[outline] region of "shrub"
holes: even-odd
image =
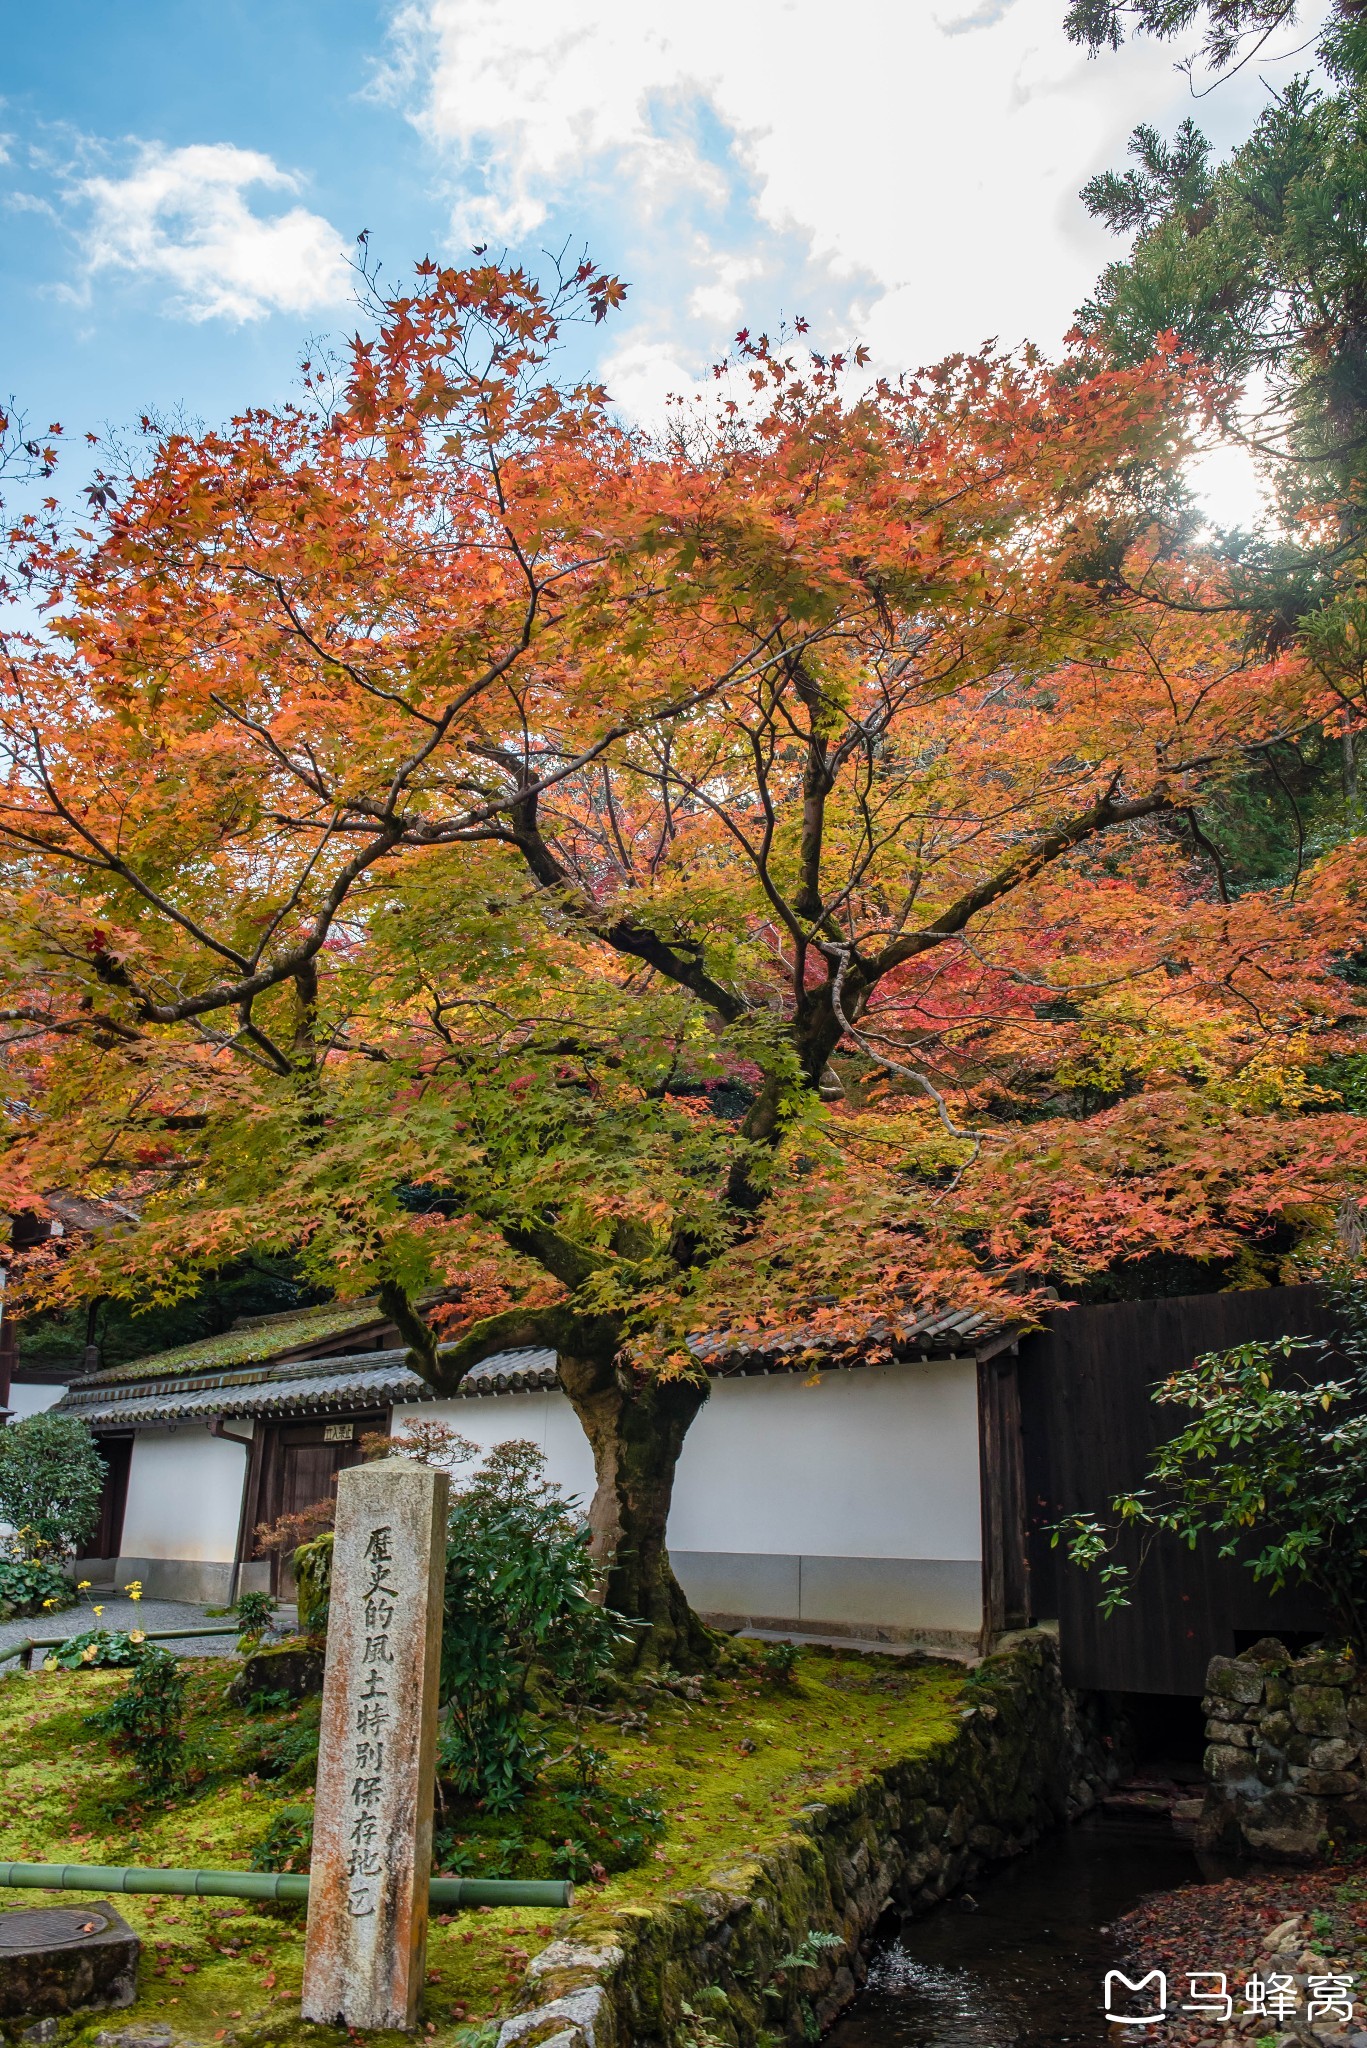
[[[529,1699],[534,1677],[563,1705],[584,1698],[611,1663],[620,1628],[619,1618],[594,1602],[600,1574],[589,1553],[587,1527],[561,1491],[544,1479],[544,1456],[531,1443],[511,1442],[490,1449],[482,1466],[452,1500],[449,1526],[442,1667],[445,1730],[440,1752],[441,1770],[457,1792],[477,1799],[491,1812],[507,1811],[534,1777],[542,1752],[530,1733]],[[472,1456],[473,1447],[461,1444],[457,1456]]]
[[[587,1790],[547,1773],[519,1805],[515,1822],[484,1812],[465,1817],[452,1816],[439,1830],[434,1841],[434,1869],[458,1875],[536,1877],[567,1876],[577,1881],[594,1880],[641,1865],[665,1831],[664,1815],[653,1798],[621,1793],[602,1784]]]
[[[97,1526],[106,1470],[92,1433],[78,1417],[47,1411],[0,1429],[0,1517],[17,1532],[10,1542],[18,1556],[28,1559],[75,1553]]]
[[[58,1565],[49,1557],[30,1558],[0,1554],[0,1619],[58,1612],[75,1604],[77,1593]]]
[[[315,1780],[319,1741],[319,1718],[314,1714],[300,1721],[291,1720],[282,1727],[265,1730],[257,1740],[251,1760],[251,1767],[259,1777],[297,1785],[301,1788],[311,1787]]]
[[[595,1602],[601,1575],[588,1551],[589,1533],[575,1503],[544,1479],[544,1458],[535,1444],[514,1441],[491,1448],[479,1469],[453,1494],[449,1520],[441,1682],[442,1726],[438,1769],[455,1794],[478,1801],[490,1814],[509,1811],[533,1780],[545,1749],[532,1735],[530,1709],[534,1680],[565,1706],[585,1697],[611,1663],[621,1619]],[[421,1463],[462,1465],[478,1455],[477,1447],[436,1422],[405,1438],[367,1440],[366,1448],[408,1454]]]
[[[250,1591],[239,1595],[232,1610],[240,1631],[238,1645],[239,1650],[244,1652],[254,1648],[269,1628],[277,1606],[275,1599],[268,1592]]]
[[[255,1531],[255,1544],[259,1553],[285,1555],[310,1541],[321,1532],[333,1528],[336,1512],[336,1501],[334,1496],[318,1501],[299,1511],[283,1515],[274,1522],[258,1524]]]
[[[799,1654],[797,1646],[789,1642],[760,1643],[757,1656],[757,1663],[762,1676],[768,1682],[777,1686],[790,1686],[794,1681]]]
[[[314,1818],[313,1809],[305,1805],[289,1805],[278,1810],[252,1852],[250,1867],[253,1871],[275,1872],[306,1872],[310,1865]]]
[[[116,1749],[130,1756],[141,1785],[156,1796],[168,1797],[183,1788],[188,1771],[184,1726],[186,1676],[174,1657],[153,1646],[139,1650],[125,1692],[106,1709],[87,1717],[88,1724],[111,1735]]]

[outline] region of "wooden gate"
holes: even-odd
[[[361,1460],[361,1440],[366,1434],[388,1429],[388,1411],[356,1415],[304,1417],[297,1421],[259,1424],[254,1441],[253,1470],[248,1479],[249,1499],[254,1498],[245,1535],[246,1555],[255,1555],[254,1531],[260,1524],[277,1522],[282,1516],[298,1514],[334,1496],[338,1472]],[[280,1598],[293,1599],[296,1588],[288,1554],[272,1558],[272,1589]]]
[[[1021,1341],[1019,1377],[1032,1602],[1035,1618],[1058,1618],[1064,1679],[1081,1688],[1168,1694],[1200,1695],[1210,1656],[1233,1653],[1264,1633],[1313,1631],[1323,1621],[1304,1593],[1267,1594],[1237,1560],[1219,1560],[1210,1544],[1193,1552],[1171,1538],[1156,1541],[1131,1591],[1131,1605],[1105,1620],[1098,1609],[1099,1577],[1070,1566],[1062,1549],[1051,1549],[1046,1526],[1075,1511],[1105,1514],[1112,1496],[1142,1486],[1153,1449],[1176,1433],[1184,1412],[1159,1406],[1150,1399],[1153,1386],[1203,1353],[1282,1335],[1328,1336],[1331,1314],[1313,1287],[1295,1287],[1071,1308],[1053,1317],[1049,1328]]]

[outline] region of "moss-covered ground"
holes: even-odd
[[[602,1793],[620,1804],[628,1795],[662,1816],[638,1865],[599,1882],[580,1883],[571,1912],[483,1909],[442,1916],[431,1925],[424,2030],[431,2040],[474,2048],[491,2038],[490,2022],[513,2006],[527,1958],[555,1936],[610,1925],[614,1915],[729,1874],[729,1883],[778,1839],[803,1807],[847,1790],[894,1759],[922,1753],[950,1736],[965,1674],[960,1666],[805,1649],[788,1682],[737,1666],[701,1687],[645,1689],[585,1725],[581,1736],[603,1754]],[[189,1744],[197,1782],[174,1803],[148,1797],[86,1717],[127,1683],[123,1672],[49,1672],[0,1679],[0,1860],[248,1868],[267,1840],[288,1840],[292,1809],[308,1806],[309,1735],[317,1704],[251,1716],[224,1701],[233,1663],[190,1662]],[[117,2023],[163,2022],[194,2041],[246,2047],[348,2039],[299,2021],[303,1910],[220,1901],[129,1896],[118,1904],[144,1941],[138,2005]],[[449,1817],[445,1835],[461,1868],[489,1868],[490,1835],[519,1829],[516,1813],[503,1824]],[[54,1901],[54,1894],[9,1892],[0,1896],[4,1910]],[[74,2038],[90,2038],[109,2018],[93,2018]]]

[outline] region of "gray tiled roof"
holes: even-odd
[[[209,1420],[215,1417],[275,1416],[302,1410],[354,1409],[435,1399],[434,1391],[404,1364],[405,1351],[395,1350],[288,1363],[274,1367],[122,1385],[73,1385],[58,1406],[98,1428]],[[497,1354],[469,1370],[456,1393],[461,1397],[547,1389],[556,1385],[555,1353],[544,1349],[522,1349]]]
[[[709,1371],[726,1375],[788,1370],[819,1362],[824,1369],[846,1367],[866,1362],[871,1351],[880,1351],[899,1361],[975,1353],[1005,1336],[1001,1319],[974,1310],[880,1318],[869,1323],[855,1336],[840,1337],[820,1328],[796,1325],[741,1335],[727,1331],[690,1338],[690,1346]]]
[[[103,1375],[72,1385],[58,1407],[105,1430],[227,1418],[361,1410],[439,1398],[404,1362],[407,1351],[399,1349],[231,1366],[217,1372],[167,1373],[118,1383]],[[1000,1322],[975,1311],[908,1316],[871,1323],[857,1338],[839,1340],[816,1326],[693,1338],[693,1352],[710,1375],[731,1376],[849,1368],[868,1363],[871,1353],[901,1361],[989,1352],[1011,1339]],[[548,1349],[529,1348],[498,1353],[469,1370],[456,1392],[460,1398],[545,1390],[557,1386],[555,1353]]]

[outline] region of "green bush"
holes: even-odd
[[[314,1785],[319,1739],[321,1700],[316,1696],[296,1705],[287,1693],[277,1695],[255,1694],[244,1709],[257,1725],[249,1728],[235,1755],[233,1768],[236,1773],[274,1782],[278,1786],[305,1789]]]
[[[113,1736],[115,1748],[131,1757],[141,1788],[165,1798],[185,1788],[188,1760],[184,1728],[186,1677],[175,1657],[155,1647],[145,1647],[138,1652],[125,1692],[107,1708],[86,1718],[89,1725]]]
[[[97,1527],[106,1470],[90,1428],[77,1417],[46,1411],[0,1429],[0,1517],[16,1532],[10,1543],[18,1556],[28,1559],[75,1554]]]
[[[314,1819],[313,1808],[303,1805],[289,1805],[278,1810],[252,1852],[250,1866],[252,1870],[275,1873],[288,1872],[306,1872],[310,1866]]]
[[[799,1652],[796,1645],[789,1642],[764,1642],[759,1645],[757,1657],[758,1667],[765,1681],[777,1686],[791,1686],[794,1681]]]
[[[29,1558],[0,1555],[0,1619],[60,1612],[76,1603],[76,1590],[52,1558]]]
[[[593,1881],[640,1865],[664,1833],[664,1814],[650,1797],[622,1793],[598,1784],[587,1790],[555,1777],[554,1783],[544,1779],[520,1802],[515,1821],[485,1812],[450,1819],[434,1839],[434,1869],[456,1875],[488,1877],[567,1877],[576,1882]]]
[[[529,1709],[534,1682],[564,1706],[587,1697],[612,1661],[621,1619],[594,1602],[600,1574],[588,1551],[588,1531],[569,1500],[544,1479],[544,1457],[533,1444],[513,1441],[490,1450],[481,1469],[452,1498],[449,1527],[442,1663],[443,1734],[438,1758],[442,1777],[456,1794],[476,1800],[490,1813],[508,1812],[535,1777],[544,1749],[533,1736]],[[474,1447],[457,1442],[457,1455],[472,1456]]]
[[[278,1604],[270,1593],[261,1591],[249,1591],[239,1595],[232,1610],[239,1629],[238,1650],[245,1654],[256,1647],[262,1637],[269,1628]]]

